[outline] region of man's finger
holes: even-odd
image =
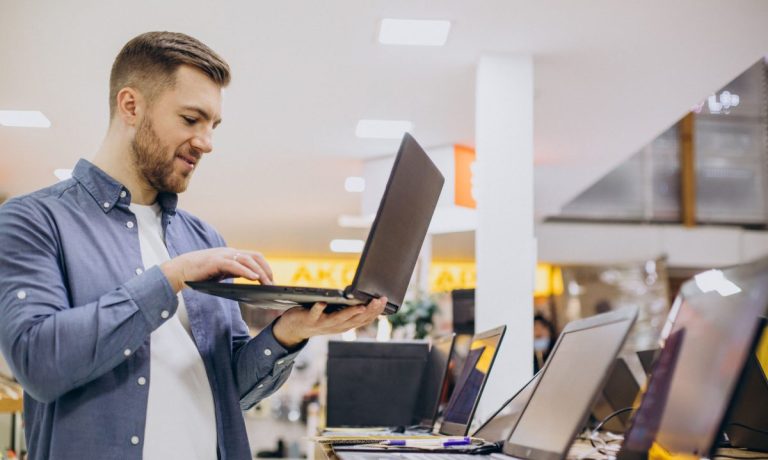
[[[351,306],[332,313],[328,315],[328,320],[335,324],[341,324],[345,323],[349,321],[353,318],[364,313],[366,309],[366,306],[355,305],[357,306]]]
[[[274,283],[274,276],[271,267],[262,254],[258,252],[249,252],[253,259],[262,269],[267,276],[270,282]]]
[[[221,270],[225,272],[236,277],[243,277],[252,280],[261,280],[261,275],[255,272],[245,265],[239,262],[232,259],[225,259],[220,266],[223,270]]]
[[[261,265],[254,259],[252,255],[239,253],[235,255],[236,261],[244,265],[254,272],[259,274],[259,279],[262,284],[269,285],[273,284],[271,278]]]
[[[310,308],[310,316],[315,323],[321,318],[324,313],[324,311],[327,306],[327,304],[323,302],[317,302]]]

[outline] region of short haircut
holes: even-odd
[[[109,101],[111,119],[116,111],[116,95],[122,88],[131,87],[138,89],[147,99],[150,104],[161,92],[175,85],[175,72],[181,65],[189,65],[200,70],[221,87],[226,87],[230,81],[230,69],[228,64],[217,54],[207,46],[195,38],[181,33],[169,32],[148,32],[135,37],[125,45],[115,59],[111,71]]]

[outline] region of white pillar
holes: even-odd
[[[476,331],[481,331],[505,324],[507,331],[476,416],[483,421],[532,376],[533,348],[533,287],[536,255],[533,227],[533,61],[529,55],[508,57],[482,57],[478,65],[476,88],[476,171],[478,223],[476,234],[476,255],[478,276],[476,295]]]

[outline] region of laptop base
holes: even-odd
[[[256,291],[252,289],[253,285],[244,284],[224,283],[207,281],[203,282],[186,282],[190,287],[204,293],[226,298],[261,308],[284,310],[299,306],[310,309],[316,302],[323,302],[328,304],[326,312],[335,311],[349,306],[367,303],[367,301],[354,298],[347,298],[342,290],[334,289],[299,287],[260,285],[260,290]]]

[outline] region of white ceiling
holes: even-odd
[[[233,245],[259,249],[269,255],[328,255],[328,240],[361,235],[361,231],[338,228],[337,216],[359,212],[359,196],[343,191],[343,178],[362,172],[362,159],[393,153],[399,142],[356,139],[353,131],[359,118],[412,119],[416,138],[427,147],[458,143],[474,145],[474,83],[476,63],[483,54],[533,54],[535,65],[535,101],[536,211],[539,216],[550,214],[677,120],[688,108],[742,72],[768,51],[768,1],[650,0],[550,0],[450,0],[202,1],[34,1],[0,0],[0,109],[42,110],[52,121],[51,129],[0,128],[0,193],[13,196],[54,182],[53,169],[71,167],[78,157],[90,157],[100,143],[107,125],[108,74],[113,57],[127,40],[149,29],[182,31],[201,39],[227,59],[233,70],[233,81],[225,94],[223,125],[216,132],[214,153],[206,157],[180,204],[215,225]],[[385,47],[376,43],[378,23],[384,17],[452,20],[452,29],[445,47]],[[436,257],[471,257],[471,237],[465,234],[434,243]]]

